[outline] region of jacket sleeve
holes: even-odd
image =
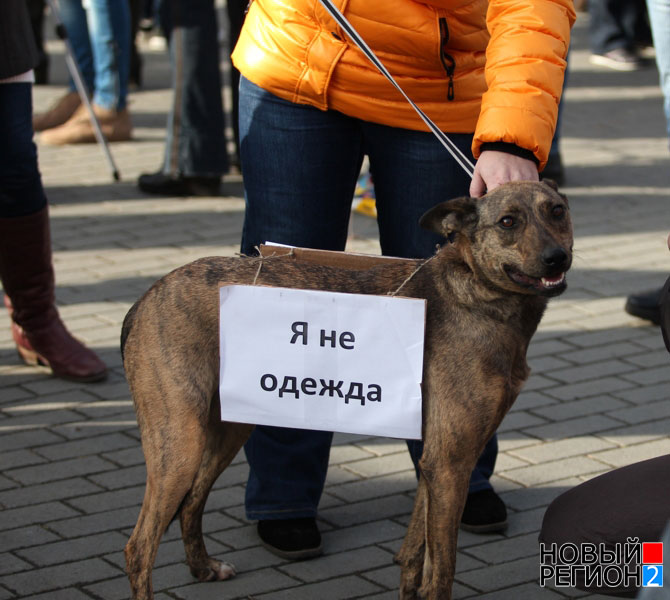
[[[571,28],[576,18],[572,0],[490,0],[486,19],[491,39],[487,47],[485,72],[487,89],[482,98],[482,104],[473,144],[474,157],[480,156],[482,144],[504,142],[529,151],[536,157],[542,170],[546,162],[555,127],[562,88]]]

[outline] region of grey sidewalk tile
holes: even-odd
[[[529,583],[509,588],[494,591],[487,594],[483,594],[476,596],[481,600],[557,600],[564,597],[553,590],[548,588],[541,588],[538,583]]]
[[[623,340],[618,342],[592,347],[586,349],[578,350],[573,349],[560,356],[576,364],[583,365],[608,359],[619,358],[629,361],[632,357],[645,354],[645,348],[627,340]]]
[[[532,557],[530,558],[524,558],[497,565],[485,567],[474,572],[466,572],[458,575],[456,580],[483,592],[492,592],[501,587],[510,587],[514,585],[537,581],[539,574],[539,561],[538,557]]]
[[[99,534],[37,546],[16,551],[17,555],[33,563],[39,567],[44,567],[63,563],[67,563],[94,557],[100,557],[109,552],[123,548],[127,539],[117,532],[107,532],[103,534]]]
[[[310,583],[320,580],[326,572],[330,578],[354,574],[378,567],[393,564],[393,555],[376,547],[368,547],[370,548],[350,550],[332,555],[325,555],[317,560],[297,562],[278,567],[282,572],[300,580]]]
[[[37,546],[57,541],[60,539],[57,535],[37,525],[31,525],[23,527],[19,527],[15,529],[7,529],[0,531],[0,547],[5,551],[13,551],[22,548]]]
[[[91,559],[55,566],[35,569],[29,572],[12,575],[4,578],[3,583],[10,589],[19,594],[26,595],[44,592],[50,589],[66,587],[76,584],[80,585],[118,575],[120,571],[99,559]]]
[[[19,572],[28,570],[34,567],[33,565],[21,559],[15,555],[9,552],[0,552],[0,577]]]
[[[535,487],[531,488],[523,487],[500,494],[507,507],[515,511],[523,511],[535,508],[548,506],[558,495],[582,482],[578,477],[571,477],[566,479],[553,482],[549,485],[541,487]]]
[[[45,459],[30,450],[24,449],[16,450],[2,453],[1,464],[3,470],[8,469],[12,469],[25,466],[37,464],[45,462]]]
[[[57,590],[52,590],[44,594],[32,595],[28,597],[24,597],[24,600],[91,600],[91,596],[74,587]]]
[[[505,539],[495,542],[483,545],[468,548],[465,552],[484,563],[491,564],[495,564],[504,563],[518,559],[537,555],[538,549],[537,534],[531,533]]]
[[[583,455],[590,455],[596,452],[615,447],[615,444],[601,439],[595,436],[576,436],[571,438],[529,446],[511,451],[511,454],[536,464],[542,464],[560,459]]]
[[[625,373],[621,376],[625,379],[638,384],[649,385],[657,384],[657,383],[670,381],[670,370],[665,366],[642,370],[637,370],[633,372]]]
[[[670,403],[666,399],[661,401],[651,403],[647,403],[634,407],[624,408],[620,410],[613,411],[608,413],[610,416],[626,423],[635,424],[651,421],[656,421],[670,417]]]
[[[47,523],[55,519],[59,519],[76,516],[80,513],[60,502],[48,502],[42,504],[3,510],[0,514],[0,531],[15,528],[23,527],[27,525]]]
[[[670,418],[645,423],[617,428],[602,432],[600,436],[607,440],[610,440],[622,446],[632,445],[667,436],[670,429]]]
[[[347,469],[350,470],[363,477],[375,477],[411,470],[414,468],[408,452],[404,451],[397,454],[392,454],[381,457],[368,458],[360,460],[349,462],[342,466]]]
[[[615,410],[631,406],[620,400],[608,395],[603,395],[559,403],[549,406],[532,409],[533,413],[552,421],[559,421],[597,413],[605,413],[617,419]]]
[[[540,464],[513,469],[506,471],[504,476],[525,485],[534,486],[548,483],[554,481],[597,471],[603,468],[603,463],[581,456],[566,458],[559,461],[547,462]]]
[[[92,515],[49,521],[49,528],[65,538],[73,538],[108,531],[118,530],[124,527],[134,526],[140,511],[136,506],[131,508],[122,508]]]
[[[79,420],[82,417],[74,412],[66,410],[52,410],[37,413],[18,416],[13,416],[0,422],[0,434],[5,435],[17,432],[36,429],[42,429],[48,427],[54,427]]]
[[[83,494],[89,494],[100,491],[99,487],[81,477],[77,477],[27,486],[0,492],[0,504],[7,508],[14,508],[59,500],[69,500],[69,504],[73,504],[72,499]]]
[[[587,365],[574,366],[566,369],[551,370],[551,377],[557,379],[561,382],[575,384],[584,381],[599,380],[610,375],[619,375],[636,370],[635,366],[620,360],[606,360],[604,361],[594,362]]]
[[[137,446],[137,441],[121,433],[112,433],[96,436],[91,438],[57,443],[39,447],[36,452],[48,459],[56,461],[71,458],[84,456],[92,454],[99,454],[108,451]]]
[[[320,511],[321,518],[338,526],[342,527],[384,519],[403,514],[411,513],[413,505],[413,501],[409,498],[403,495],[396,495],[385,497],[383,503],[376,499],[342,506]]]
[[[593,454],[593,457],[613,467],[619,467],[664,455],[670,454],[670,438],[665,438],[644,443],[611,450],[604,451]]]
[[[404,538],[406,531],[406,527],[401,526],[394,522],[389,520],[383,520],[370,523],[344,528],[334,530],[326,532],[321,536],[325,554],[330,554],[347,551],[352,549],[370,546],[391,540],[396,540]]]
[[[417,486],[416,474],[413,469],[371,479],[365,479],[357,480],[339,485],[331,485],[327,486],[329,493],[347,502],[357,502],[379,497],[387,496],[409,492],[413,492]]]
[[[214,598],[224,597],[228,600],[248,599],[263,593],[272,592],[295,586],[300,582],[274,569],[266,569],[250,573],[241,573],[232,579],[220,582],[197,583],[170,590],[179,600],[210,600]]]
[[[547,422],[546,420],[540,417],[534,415],[528,412],[520,411],[516,412],[511,412],[506,415],[497,430],[502,433],[516,430],[520,430],[535,426],[539,426]]]
[[[274,600],[313,600],[317,598],[321,600],[343,600],[359,598],[368,598],[373,594],[381,591],[380,587],[358,576],[346,576],[330,580],[304,585],[294,589],[290,588],[282,591],[255,596],[259,599]]]
[[[89,456],[82,458],[76,458],[53,462],[46,464],[15,469],[6,471],[7,476],[25,485],[49,482],[67,478],[96,474],[114,469],[113,463],[104,460],[97,456]]]
[[[666,382],[660,384],[643,386],[617,392],[614,395],[624,400],[638,404],[643,404],[659,400],[667,399],[668,386]]]
[[[583,381],[578,383],[558,386],[545,390],[547,394],[555,397],[560,400],[573,400],[586,397],[616,392],[636,387],[634,383],[630,382],[618,377],[604,377],[604,378],[587,381]]]
[[[574,419],[565,420],[526,429],[524,433],[531,435],[546,441],[558,440],[602,432],[601,436],[606,437],[604,432],[614,430],[621,426],[621,422],[605,416],[596,414]]]

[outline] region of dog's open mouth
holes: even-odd
[[[532,277],[510,267],[506,267],[505,269],[510,279],[521,286],[534,289],[541,293],[555,292],[563,289],[566,285],[566,279],[565,272],[559,274],[551,277],[544,277],[538,278]]]

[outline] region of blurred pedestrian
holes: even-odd
[[[666,134],[670,141],[670,0],[647,0],[648,10],[655,51],[656,63],[659,73],[660,85],[663,96],[663,103],[666,122]],[[659,304],[661,297],[662,287],[651,290],[629,295],[626,300],[625,311],[632,315],[650,321],[656,325],[660,325],[660,315]]]
[[[87,89],[92,98],[92,105],[102,131],[108,141],[125,141],[131,138],[132,127],[127,105],[131,42],[130,38],[131,26],[128,0],[60,0],[58,4],[60,16]],[[33,123],[35,131],[41,131],[40,141],[45,144],[58,145],[96,142],[93,125],[85,106],[81,102],[73,81],[70,80],[69,91],[46,112],[35,116]]]
[[[157,172],[139,175],[138,188],[147,193],[170,196],[209,196],[218,194],[222,177],[229,169],[231,160],[227,153],[222,98],[217,14],[214,0],[160,0],[159,11],[161,27],[169,42],[173,81],[173,101],[168,118],[164,163]],[[230,47],[236,42],[243,19],[246,0],[228,0]],[[233,122],[237,121],[239,73],[233,68],[231,87],[233,98]],[[238,126],[234,130],[237,148]]]
[[[622,71],[633,71],[643,66],[644,62],[639,50],[641,46],[649,46],[651,39],[644,0],[589,0],[589,37],[591,49],[590,63]]]
[[[25,0],[4,0],[0,28],[0,280],[3,287],[5,304],[11,313],[13,338],[22,357],[27,364],[43,364],[49,367],[55,376],[76,381],[98,381],[106,378],[107,368],[97,355],[71,336],[60,319],[55,303],[55,287],[47,202],[38,168],[36,148],[32,140],[32,69],[39,59],[34,41]]]

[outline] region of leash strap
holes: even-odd
[[[409,97],[395,80],[390,73],[354,28],[337,8],[332,4],[331,0],[319,0],[321,4],[364,54],[393,85],[404,97],[446,149],[472,179],[474,172],[474,165],[449,138]]]

